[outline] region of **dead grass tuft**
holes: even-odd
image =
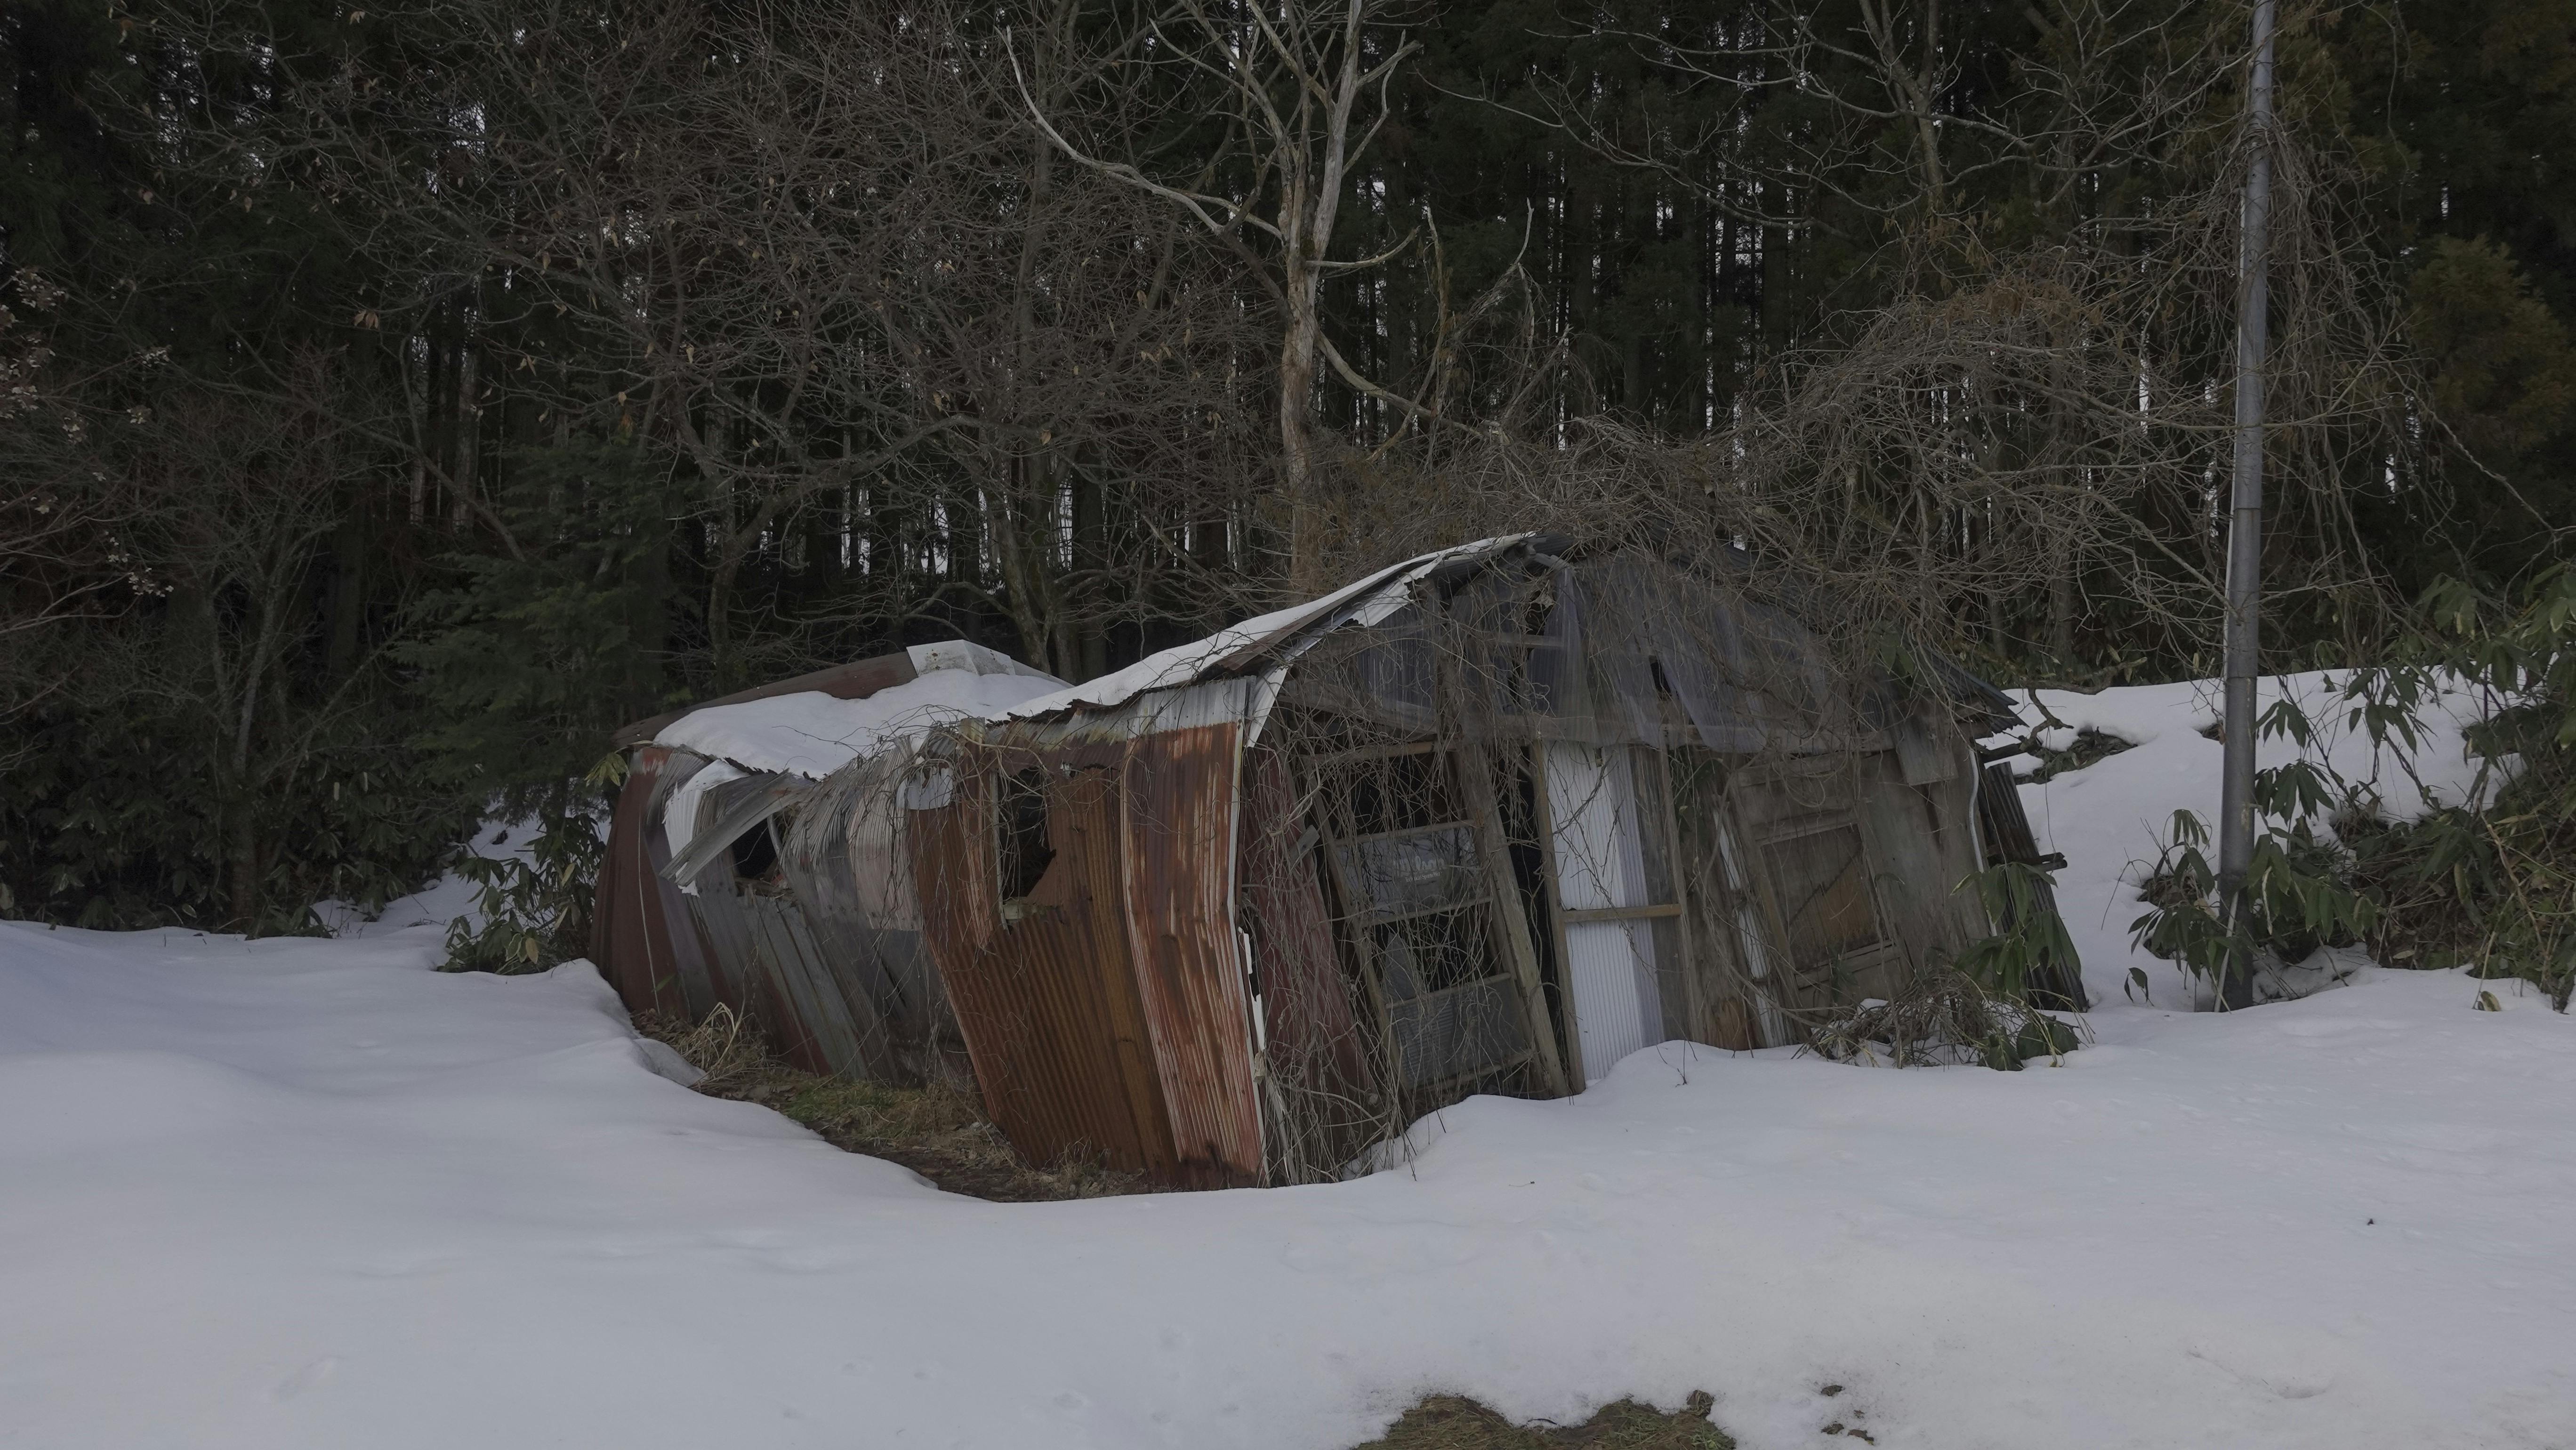
[[[1628,1398],[1603,1407],[1581,1426],[1559,1426],[1544,1421],[1518,1426],[1476,1400],[1451,1395],[1430,1395],[1405,1412],[1381,1438],[1355,1450],[1735,1450],[1735,1440],[1709,1421],[1714,1397],[1695,1391],[1682,1408],[1668,1413]]]
[[[727,1004],[718,1004],[701,1023],[691,1024],[682,1019],[651,1013],[635,1018],[636,1029],[642,1035],[662,1041],[707,1076],[696,1089],[713,1096],[736,1096],[729,1089],[779,1066],[763,1037]]]
[[[660,1014],[642,1014],[634,1022],[639,1033],[667,1043],[707,1075],[695,1088],[708,1095],[760,1104],[784,1114],[842,1149],[895,1162],[920,1174],[945,1191],[1002,1202],[1087,1198],[1143,1191],[1139,1178],[1107,1168],[1095,1159],[1073,1156],[1041,1168],[1022,1160],[972,1095],[943,1087],[906,1088],[828,1078],[801,1071],[781,1061],[754,1023],[722,1004],[697,1024]]]

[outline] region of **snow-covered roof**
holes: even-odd
[[[1293,657],[1317,636],[1336,627],[1379,623],[1409,602],[1411,586],[1445,564],[1488,558],[1532,536],[1521,534],[1486,539],[1431,552],[1390,566],[1316,599],[1258,615],[1079,685],[1070,685],[988,648],[960,640],[910,649],[917,678],[853,700],[811,690],[702,707],[666,724],[652,737],[655,743],[730,762],[747,773],[783,772],[817,779],[895,742],[959,720],[1027,720],[1117,707],[1150,692],[1182,687],[1259,662]]]
[[[781,772],[818,779],[859,758],[877,753],[888,745],[958,719],[995,717],[1028,699],[1062,691],[1064,682],[990,649],[960,640],[910,649],[917,677],[854,700],[810,690],[699,708],[660,728],[653,742],[729,762],[748,773]]]

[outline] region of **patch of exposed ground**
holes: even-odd
[[[1084,1198],[1143,1191],[1138,1178],[1074,1155],[1049,1166],[1033,1166],[1018,1154],[971,1094],[944,1087],[896,1087],[820,1076],[794,1068],[781,1060],[753,1023],[720,1006],[700,1024],[650,1013],[636,1018],[637,1032],[671,1046],[706,1076],[694,1088],[707,1095],[756,1103],[782,1113],[842,1149],[895,1162],[918,1173],[944,1191],[1006,1203]]]
[[[1733,1450],[1737,1442],[1709,1420],[1714,1398],[1701,1391],[1692,1395],[1683,1408],[1667,1413],[1629,1398],[1606,1405],[1580,1426],[1562,1426],[1543,1421],[1517,1425],[1476,1400],[1450,1395],[1430,1395],[1405,1412],[1382,1437],[1355,1450]],[[1847,1433],[1838,1423],[1832,1433]]]

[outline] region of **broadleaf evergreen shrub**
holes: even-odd
[[[2445,803],[2410,824],[2360,833],[2355,839],[2355,874],[2383,909],[2373,945],[2379,959],[2391,965],[2431,968],[2470,967],[2481,976],[2523,978],[2540,987],[2561,1012],[2576,991],[2576,569],[2557,565],[2502,597],[2450,578],[2436,582],[2421,601],[2430,626],[2406,660],[2351,683],[2350,719],[2377,740],[2412,742],[2420,712],[2443,693],[2467,690],[2487,711],[2466,733],[2480,767],[2467,800]]]
[[[2228,981],[2249,982],[2266,963],[2287,967],[2306,960],[2323,946],[2352,946],[2374,930],[2380,904],[2356,888],[2350,854],[2332,834],[2319,835],[2314,822],[2347,812],[2360,790],[2314,760],[2302,759],[2256,772],[2253,797],[2256,831],[2245,880],[2244,920],[2232,928],[2219,895],[2211,828],[2192,811],[2176,810],[2156,860],[2140,882],[2140,897],[2150,908],[2131,922],[2132,943],[2160,958],[2177,963],[2224,995]],[[2257,720],[2257,736],[2312,747],[2319,740],[2314,725],[2298,702],[2285,696],[2266,708]]]

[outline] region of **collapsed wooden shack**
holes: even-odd
[[[630,1010],[700,1021],[719,1004],[758,1020],[790,1063],[818,1074],[894,1082],[969,1081],[964,1051],[937,975],[920,943],[917,910],[888,836],[808,833],[789,849],[797,808],[820,779],[851,763],[901,758],[924,733],[949,720],[1062,688],[1062,682],[981,646],[953,640],[859,661],[734,694],[628,726],[615,737],[629,770],[613,813],[595,901],[592,956]]]
[[[902,1081],[967,1070],[997,1124],[1032,1162],[1086,1153],[1176,1187],[1289,1183],[1331,1177],[1422,1114],[1477,1091],[1552,1097],[1580,1090],[1632,1052],[1678,1038],[1738,1049],[1789,1044],[1869,998],[1885,998],[1995,928],[1964,881],[1983,865],[2032,856],[2026,826],[1996,803],[1972,743],[2010,710],[2001,695],[1936,660],[1907,680],[1837,669],[1793,609],[1639,553],[1584,554],[1544,536],[1513,536],[1429,555],[1105,677],[905,735],[813,782],[729,782],[706,795],[701,839],[657,869],[666,884],[729,856],[738,877],[765,860],[739,823],[766,822],[779,887],[741,889],[740,900],[787,898],[811,942],[731,951],[703,875],[692,905],[711,998],[735,1001],[720,962],[796,958],[755,1006],[836,1070]],[[631,1003],[640,973],[615,969]]]

